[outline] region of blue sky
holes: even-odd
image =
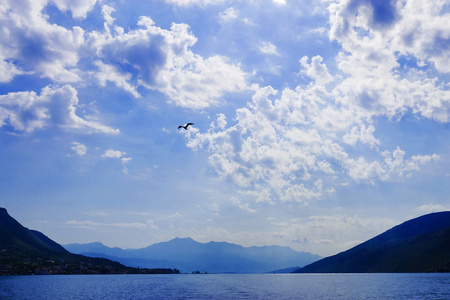
[[[61,244],[100,242],[112,247],[138,248],[177,237],[190,237],[200,242],[225,241],[246,246],[281,245],[321,255],[335,254],[372,237],[405,220],[434,211],[449,210],[450,125],[450,1],[398,1],[354,0],[330,1],[272,0],[156,0],[150,1],[26,0],[0,2],[0,204],[25,226],[42,232]],[[176,128],[187,122],[196,123],[187,130]]]

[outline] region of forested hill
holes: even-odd
[[[5,208],[0,208],[0,247],[4,249],[18,249],[36,252],[40,252],[69,253],[64,248],[41,233],[37,231],[27,229],[9,215]]]
[[[425,215],[405,222],[357,246],[339,254],[319,260],[296,271],[296,273],[364,273],[379,272],[383,273],[398,272],[450,272],[450,211]]]
[[[116,262],[107,259],[87,257],[80,255],[71,254],[60,245],[49,238],[42,233],[34,230],[30,230],[21,225],[20,223],[10,216],[5,208],[0,208],[0,275],[54,274],[99,274],[150,273],[176,273],[178,270],[166,269],[139,269],[128,267]]]

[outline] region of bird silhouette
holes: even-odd
[[[178,129],[183,128],[186,130],[187,130],[188,126],[193,125],[195,124],[193,123],[187,123],[187,124],[183,126],[183,125],[178,126]]]

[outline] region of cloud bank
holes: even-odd
[[[120,130],[111,128],[100,123],[87,118],[80,117],[76,112],[79,102],[77,95],[77,91],[70,85],[65,85],[59,88],[48,86],[42,89],[39,95],[34,92],[12,92],[5,95],[0,95],[0,125],[10,125],[14,130],[29,132],[51,126],[56,126],[68,129],[73,129],[80,130],[84,132],[95,132],[109,134],[117,134]]]
[[[48,126],[51,121],[57,125],[85,129],[89,132],[117,133],[117,130],[96,122],[91,122],[77,116],[75,110],[78,103],[77,88],[88,85],[104,87],[108,84],[112,84],[137,98],[141,97],[138,88],[158,91],[166,95],[168,102],[191,109],[201,109],[216,104],[224,94],[243,90],[247,88],[247,74],[241,70],[240,65],[231,63],[227,57],[215,56],[204,58],[193,53],[190,49],[198,40],[189,31],[189,25],[173,23],[169,30],[157,27],[151,18],[142,16],[138,21],[135,29],[125,29],[114,24],[114,8],[106,5],[102,7],[104,26],[102,31],[86,31],[78,25],[68,29],[51,22],[45,10],[50,4],[55,5],[60,11],[70,11],[75,19],[84,19],[96,4],[96,0],[62,1],[8,1],[0,3],[0,23],[2,37],[0,41],[0,82],[9,82],[18,76],[27,75],[39,76],[51,81],[52,85],[43,89],[39,97],[34,91],[16,91],[2,96],[1,109],[2,125],[9,124],[16,130],[28,132]],[[68,109],[64,114],[61,105]]]
[[[375,184],[381,181],[400,180],[411,176],[424,165],[439,159],[439,155],[432,153],[424,155],[408,154],[398,146],[393,149],[385,149],[383,141],[376,137],[375,122],[382,117],[395,122],[408,114],[418,118],[426,118],[441,122],[448,122],[450,115],[450,92],[444,80],[440,79],[440,73],[448,73],[449,51],[444,51],[450,43],[450,29],[444,26],[448,21],[449,14],[444,13],[445,6],[443,2],[433,6],[427,2],[415,1],[379,2],[381,1],[336,1],[329,5],[330,21],[329,39],[341,45],[342,49],[335,59],[336,72],[331,75],[321,56],[303,57],[299,60],[301,67],[298,73],[310,78],[310,83],[279,91],[270,86],[259,87],[245,107],[237,109],[231,126],[225,115],[220,115],[207,132],[191,135],[187,145],[196,150],[205,150],[210,153],[209,164],[222,177],[228,179],[245,189],[260,191],[264,197],[256,197],[257,201],[295,201],[303,203],[320,198],[327,193],[333,192],[336,186],[353,182]],[[270,44],[265,44],[265,53],[270,53]]]
[[[87,87],[104,88],[111,84],[136,98],[141,98],[143,89],[161,92],[170,104],[194,110],[214,107],[229,93],[254,91],[252,98],[244,100],[231,116],[220,113],[207,131],[194,130],[186,134],[188,147],[209,153],[208,162],[218,175],[235,183],[248,195],[257,194],[256,201],[272,203],[276,201],[308,203],[335,191],[336,186],[356,182],[375,184],[381,181],[408,178],[423,166],[440,158],[436,153],[421,154],[407,153],[400,145],[388,149],[376,134],[376,121],[383,118],[394,121],[400,120],[406,115],[447,123],[450,116],[450,92],[443,76],[450,72],[449,57],[450,34],[448,9],[444,0],[433,4],[418,0],[402,1],[346,0],[329,2],[329,40],[341,46],[338,55],[326,63],[321,55],[299,57],[298,75],[304,82],[295,87],[285,87],[279,91],[271,85],[259,86],[251,83],[252,77],[242,69],[240,64],[223,55],[204,57],[191,51],[197,40],[187,24],[173,23],[166,29],[160,27],[149,17],[142,15],[134,26],[125,29],[116,24],[114,7],[94,0],[64,1],[42,1],[3,2],[0,6],[1,37],[0,44],[0,81],[9,82],[20,76],[33,75],[52,82],[38,93],[31,91],[14,91],[0,96],[0,121],[2,126],[9,126],[16,131],[30,132],[52,126],[90,133],[118,134],[119,130],[103,124],[96,117],[84,115],[77,110],[88,99],[78,99],[77,88]],[[61,11],[70,12],[75,20],[85,19],[96,5],[101,5],[103,27],[91,31],[77,26],[67,28],[52,22],[45,10],[52,4]],[[278,58],[282,55],[276,44],[269,40],[260,40],[253,47],[267,57]],[[218,15],[222,21],[235,19],[240,11],[230,6]],[[213,4],[213,1],[172,1],[166,2],[180,6]],[[279,10],[291,5],[286,1],[271,1]],[[115,156],[121,159],[125,171],[130,158]],[[74,145],[76,154],[82,155],[84,149]],[[111,153],[105,153],[103,157],[113,157]]]

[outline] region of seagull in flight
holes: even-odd
[[[178,129],[183,128],[186,130],[187,130],[188,126],[193,125],[195,124],[193,123],[187,123],[187,124],[183,126],[183,125],[178,126]]]

